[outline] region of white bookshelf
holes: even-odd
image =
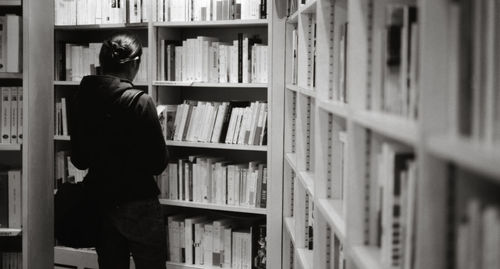
[[[0,79],[21,79],[23,78],[23,74],[21,73],[12,73],[4,72],[0,72]]]
[[[168,146],[183,147],[205,148],[216,149],[232,150],[251,151],[263,151],[263,152],[267,151],[267,146],[245,145],[236,144],[214,143],[193,142],[179,141],[175,141],[167,140],[166,143]]]
[[[0,228],[0,237],[11,237],[20,236],[22,233],[22,229],[14,228]]]
[[[0,6],[21,6],[21,2],[23,1],[19,0],[0,0]]]
[[[283,81],[273,78],[273,72],[277,72],[270,63],[282,61],[282,57],[273,56],[272,51],[279,50],[283,42],[279,35],[273,36],[273,32],[283,32],[284,19],[279,19],[271,0],[268,0],[268,19],[194,22],[156,22],[151,19],[149,23],[129,24],[79,25],[55,26],[56,42],[61,41],[97,42],[112,30],[132,30],[145,40],[149,49],[148,82],[133,83],[138,86],[145,86],[158,104],[177,104],[189,98],[189,94],[196,94],[191,99],[201,98],[206,101],[215,98],[216,102],[228,97],[227,101],[238,100],[266,100],[269,105],[267,144],[262,146],[250,145],[177,141],[165,141],[172,154],[186,151],[209,156],[213,151],[220,155],[227,155],[227,160],[240,156],[244,158],[248,155],[257,160],[266,162],[268,171],[268,187],[267,208],[258,208],[202,203],[166,199],[160,198],[160,203],[169,209],[178,209],[184,212],[205,212],[221,211],[225,214],[238,216],[242,214],[261,216],[265,216],[267,227],[267,268],[281,268],[281,206],[282,200],[280,195],[282,187],[280,180],[273,180],[282,178],[281,160],[282,152],[280,126],[282,119],[282,100],[276,97],[284,91]],[[252,34],[258,34],[269,47],[268,70],[268,83],[218,83],[167,81],[157,80],[158,44],[159,39],[182,39],[199,35],[216,36],[226,40],[235,40],[239,31]],[[95,253],[55,246],[55,264],[81,266],[69,263],[72,259],[95,259]],[[69,97],[79,83],[78,81],[62,81],[56,80],[52,82],[54,90],[54,100],[64,97]],[[65,149],[70,136],[53,136],[55,149]],[[208,268],[194,265],[167,262],[167,269]],[[155,13],[156,5],[151,0],[151,15]]]
[[[164,205],[168,205],[173,206],[189,208],[195,208],[215,210],[221,211],[234,212],[246,213],[262,215],[266,215],[266,209],[264,208],[245,207],[241,206],[223,205],[207,203],[192,202],[188,201],[183,201],[167,199],[160,199],[160,203]]]
[[[56,30],[67,30],[71,31],[80,30],[92,30],[109,29],[113,30],[114,29],[147,29],[148,25],[148,23],[112,23],[108,24],[99,24],[77,25],[55,25],[54,28]]]
[[[56,86],[78,86],[80,85],[80,81],[55,81],[52,83]],[[140,81],[141,82],[134,82],[132,83],[136,86],[140,86],[145,87],[143,86],[148,86],[148,84],[149,83]]]
[[[190,87],[213,88],[268,88],[267,84],[261,83],[218,83],[198,82],[194,82],[172,81],[154,81],[152,86],[175,87]]]
[[[280,256],[281,250],[281,197],[276,193],[281,193],[281,182],[275,179],[283,178],[278,155],[282,157],[280,125],[282,121],[280,99],[274,96],[280,94],[279,87],[283,82],[274,78],[275,70],[271,62],[283,60],[278,55],[274,55],[271,51],[279,50],[284,41],[278,35],[274,36],[273,33],[284,26],[282,19],[278,19],[272,1],[268,1],[267,19],[251,20],[238,20],[195,22],[152,22],[150,28],[151,51],[157,51],[158,40],[165,39],[183,40],[187,37],[194,37],[200,35],[217,37],[221,40],[227,41],[236,40],[238,32],[247,33],[259,36],[268,47],[269,52],[268,65],[268,83],[217,83],[182,81],[165,81],[156,79],[157,65],[160,59],[151,59],[154,72],[151,92],[158,102],[170,104],[180,103],[184,100],[197,100],[201,97],[203,101],[215,100],[219,101],[244,100],[249,97],[253,100],[261,100],[263,96],[269,105],[267,145],[262,146],[218,143],[209,143],[178,141],[167,141],[167,144],[172,151],[189,150],[209,156],[211,151],[215,149],[221,155],[235,156],[235,154],[242,156],[250,154],[267,163],[268,175],[268,185],[267,208],[250,208],[246,207],[199,203],[162,199],[161,203],[172,206],[182,207],[186,210],[193,209],[226,211],[226,214],[235,213],[244,213],[265,216],[267,228],[267,268],[281,268],[281,262]],[[200,268],[196,266],[167,262],[167,268]]]
[[[235,28],[237,27],[260,26],[265,26],[269,23],[267,19],[256,19],[254,20],[231,20],[209,21],[201,21],[179,22],[154,22],[152,26],[159,27],[168,27],[187,28],[191,27],[208,28],[219,27],[224,28],[231,27]]]
[[[454,44],[458,44],[450,30],[454,27],[462,32],[462,26],[454,15],[459,2],[418,0],[414,1],[339,0],[335,1],[319,0],[310,1],[288,16],[286,29],[285,116],[284,164],[283,268],[339,268],[332,254],[332,243],[335,238],[342,246],[347,268],[367,269],[386,268],[383,259],[385,250],[373,242],[371,225],[374,191],[373,180],[377,178],[377,146],[388,144],[413,153],[417,167],[416,186],[415,226],[410,230],[414,235],[412,250],[414,262],[411,268],[453,268],[456,236],[458,222],[451,216],[462,214],[468,200],[474,199],[487,206],[493,197],[498,197],[499,181],[500,146],[494,142],[483,141],[457,132],[460,108],[459,100],[462,88],[450,74],[460,60],[452,57],[465,57],[463,53],[449,56]],[[419,76],[417,81],[418,103],[418,118],[403,116],[375,107],[377,95],[382,92],[384,79],[383,36],[386,27],[386,5],[411,5],[417,7]],[[337,100],[332,94],[340,84],[340,50],[341,26],[348,21],[346,68],[347,102]],[[304,235],[308,216],[304,208],[308,197],[314,200],[314,236],[312,253],[314,257],[312,266],[304,262]],[[310,77],[305,76],[310,57],[310,21],[317,22],[316,73],[316,88],[308,87]],[[292,30],[298,32],[298,82],[293,83]],[[334,196],[332,184],[338,182],[340,165],[339,160],[343,154],[346,163],[342,187],[335,185],[342,193],[342,198]],[[343,153],[335,142],[345,132],[347,150]],[[309,175],[313,182],[314,192],[309,191],[307,178],[303,175]],[[480,2],[470,1],[474,5]],[[312,162],[312,166],[303,165]]]
[[[0,227],[0,252],[16,252],[21,253],[23,268],[47,267],[51,265],[51,255],[52,225],[47,219],[52,217],[52,194],[48,190],[52,187],[43,179],[49,177],[50,168],[39,165],[48,159],[48,142],[50,138],[47,124],[39,124],[50,117],[47,92],[50,88],[48,77],[50,79],[52,45],[48,38],[51,27],[49,21],[50,17],[46,17],[45,14],[50,14],[52,4],[18,0],[0,0],[0,9],[2,9],[2,15],[13,14],[20,16],[20,64],[22,71],[17,73],[0,72],[0,87],[23,87],[23,105],[17,109],[22,110],[23,122],[23,135],[22,144],[0,143],[0,158],[2,164],[21,171],[19,195],[21,223],[20,227]],[[17,33],[5,34],[5,27],[3,39],[8,39]],[[48,68],[37,68],[42,65]],[[39,50],[41,45],[45,50]],[[30,42],[30,40],[37,40],[37,42]]]

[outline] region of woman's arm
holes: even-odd
[[[161,127],[156,110],[155,104],[151,96],[144,94],[140,96],[140,97],[136,105],[136,110],[139,114],[139,132],[141,141],[139,144],[141,148],[138,149],[140,153],[139,160],[152,174],[157,175],[162,173],[166,166],[168,161],[168,153]]]

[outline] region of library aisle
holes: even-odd
[[[169,164],[156,179],[167,235],[167,269],[215,268],[246,269],[445,269],[499,269],[500,265],[500,33],[500,2],[493,0],[49,0],[0,0],[0,269],[76,268],[98,269],[96,249],[77,249],[62,245],[53,238],[53,198],[61,184],[83,182],[87,172],[79,170],[71,163],[71,134],[72,98],[84,76],[100,74],[99,54],[103,40],[118,32],[128,32],[138,37],[144,47],[139,71],[133,85],[153,97],[169,154]]]

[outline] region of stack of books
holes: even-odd
[[[183,263],[190,265],[197,265],[209,268],[265,268],[266,250],[266,225],[257,225],[248,227],[248,224],[244,224],[232,219],[222,219],[212,220],[204,216],[194,216],[175,215],[167,217],[168,245],[168,260],[172,262]]]
[[[2,252],[0,256],[0,268],[3,269],[21,269],[23,268],[22,263],[22,253],[18,252]]]
[[[498,254],[500,251],[500,212],[498,204],[490,203],[476,197],[474,197],[467,200],[459,210],[463,212],[457,218],[458,221],[455,228],[456,235],[455,246],[455,265],[457,269],[474,268],[500,268],[500,258]]]
[[[147,22],[149,17],[149,10],[150,6],[148,2],[144,2],[140,0],[118,0],[114,1],[84,0],[55,0],[55,25],[83,25],[104,24],[129,23]]]
[[[449,29],[450,37],[448,54],[449,62],[450,93],[454,94],[451,96],[458,99],[458,104],[454,110],[455,114],[451,120],[459,134],[488,145],[500,143],[500,94],[499,90],[500,84],[499,78],[500,40],[499,23],[500,17],[499,12],[500,4],[495,1],[478,1],[466,0],[464,1],[454,2],[450,9],[450,25]],[[450,104],[455,107],[455,100],[451,100]]]
[[[56,111],[55,112],[55,135],[58,136],[65,136],[65,137],[69,136],[68,119],[68,105],[65,97],[61,97],[60,101],[56,101],[55,106]]]
[[[22,87],[0,87],[0,95],[1,99],[0,106],[0,131],[1,135],[0,142],[2,144],[22,144],[23,134],[22,132],[23,128],[23,94]]]
[[[266,145],[267,119],[267,103],[258,101],[254,102],[214,102],[192,101],[186,100],[183,104],[175,106],[168,105],[164,106],[159,106],[157,109],[162,126],[164,135],[167,140],[214,143],[222,143],[248,145]]]
[[[57,189],[62,184],[67,182],[71,183],[75,183],[82,182],[84,178],[87,173],[87,170],[79,170],[72,164],[70,155],[69,151],[57,151],[55,158],[55,181],[54,188]]]
[[[61,53],[60,66],[56,67],[59,71],[59,79],[69,81],[80,81],[85,75],[96,75],[101,73],[100,67],[99,56],[100,50],[101,52],[102,43],[76,44],[66,43],[64,46],[64,53]],[[141,63],[135,81],[143,82],[147,81],[148,49],[148,48],[143,46],[143,53],[141,57]]]
[[[18,73],[22,71],[22,61],[21,54],[22,50],[21,35],[22,34],[21,27],[21,17],[14,15],[8,14],[4,16],[0,16],[0,72]]]
[[[415,241],[413,235],[415,231],[415,227],[417,175],[415,156],[412,151],[400,145],[385,143],[382,143],[380,152],[375,156],[376,164],[376,182],[377,187],[372,191],[371,204],[375,207],[371,210],[370,223],[370,240],[372,244],[380,246],[381,250],[381,263],[388,268],[407,268],[412,262],[415,253],[414,246]]]
[[[21,198],[22,194],[21,183],[22,182],[20,170],[4,170],[0,172],[0,228],[21,228],[22,224],[22,211]]]
[[[161,22],[165,22],[169,21],[174,22],[203,21],[232,20],[240,20],[265,19],[267,15],[267,0],[241,0],[237,1],[225,0],[156,0],[157,10],[156,21]]]
[[[214,37],[199,36],[196,38],[187,39],[181,42],[172,40],[160,40],[159,57],[159,80],[178,81],[188,81],[220,83],[267,83],[268,79],[268,49],[267,45],[263,45],[259,39],[255,37],[250,37],[242,33],[238,33],[238,39],[231,42],[222,42]]]
[[[388,5],[386,9],[386,27],[382,39],[383,40],[381,65],[382,69],[382,88],[380,92],[373,95],[371,106],[375,110],[381,111],[411,119],[416,119],[418,114],[418,78],[417,74],[418,66],[418,35],[417,10],[415,6],[395,4],[393,5]]]
[[[191,156],[186,159],[181,159],[174,163],[169,163],[167,168],[157,179],[161,194],[165,199],[224,205],[228,205],[245,207],[266,208],[267,202],[267,169],[266,164],[257,162],[252,162],[245,164],[236,164],[219,158],[199,156]]]

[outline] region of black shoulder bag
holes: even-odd
[[[97,242],[101,221],[99,210],[99,206],[90,196],[85,184],[86,180],[75,184],[66,182],[61,185],[55,195],[54,200],[54,222],[55,236],[59,244],[70,247],[81,248],[95,247]],[[143,92],[136,89],[127,89],[120,98],[119,103],[126,106],[132,106],[136,103]]]

